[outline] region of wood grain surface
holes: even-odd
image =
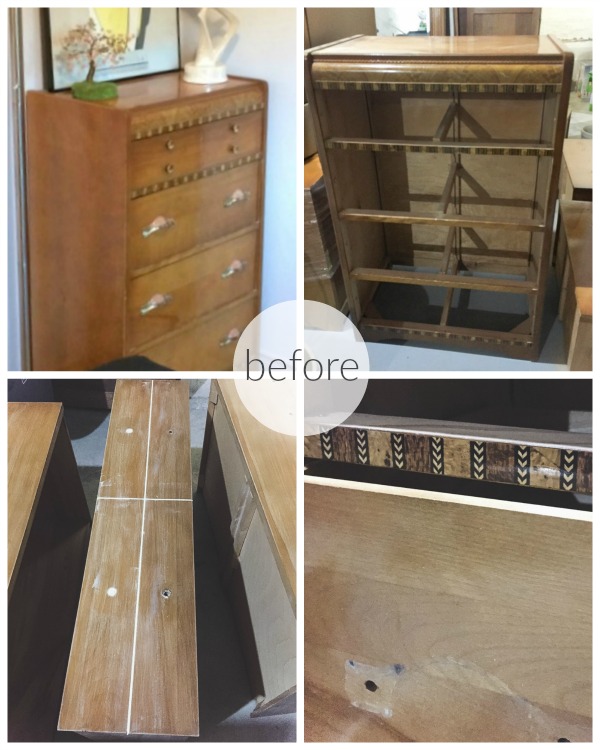
[[[117,383],[110,424],[101,483],[64,692],[59,728],[94,735],[159,735],[167,737],[198,736],[198,693],[197,680],[188,383],[170,380],[151,381],[124,380]]]
[[[63,411],[62,405],[57,403],[8,403],[8,585],[9,597],[27,541],[48,466],[62,419]]]
[[[127,174],[127,122],[112,108],[100,108],[89,102],[83,103],[68,96],[30,91],[27,96],[27,121],[29,272],[31,311],[32,369],[85,370],[123,356],[124,306],[126,287],[126,258],[125,254],[127,202],[124,191],[119,195],[119,186],[125,186]]]
[[[585,513],[570,511],[567,517],[552,517],[552,510],[510,512],[505,506],[484,507],[473,498],[391,488],[366,490],[355,483],[308,481],[305,488],[305,740],[309,741],[407,740],[414,741],[555,741],[560,737],[582,742],[591,740],[591,526]]]

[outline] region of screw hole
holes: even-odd
[[[166,589],[162,591],[162,594],[163,598],[168,599],[171,595],[171,590],[167,589]]]
[[[364,684],[366,689],[371,692],[374,692],[378,690],[378,685],[374,682],[371,680],[367,680]]]
[[[171,428],[169,431],[168,429],[168,434],[173,434],[173,430]]]

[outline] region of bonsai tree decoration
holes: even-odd
[[[127,49],[131,37],[99,28],[92,18],[87,23],[76,26],[65,35],[60,52],[56,56],[57,62],[71,73],[75,68],[87,67],[86,80],[72,84],[72,93],[75,98],[91,100],[104,100],[118,97],[117,85],[111,81],[99,82],[94,81],[94,77],[99,66],[109,63],[115,65],[121,60]]]

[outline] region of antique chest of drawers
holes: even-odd
[[[27,99],[27,149],[29,232],[29,270],[33,369],[89,369],[128,355],[144,355],[159,364],[175,369],[230,370],[234,345],[242,330],[259,311],[267,88],[264,82],[232,77],[224,84],[203,87],[184,83],[176,72],[119,84],[119,99],[103,103],[75,101],[68,93],[29,92]]]
[[[305,439],[305,741],[484,741],[591,741],[592,709],[592,484],[591,417],[582,401],[560,408],[560,399],[582,389],[572,383],[485,381],[475,390],[472,381],[421,382],[376,380],[370,395],[372,412],[353,415],[342,425]],[[553,390],[552,404],[539,397]]]
[[[483,349],[519,358],[536,359],[540,349],[542,314],[573,59],[551,37],[358,37],[322,46],[306,53],[306,89],[315,119],[317,139],[352,318],[367,340],[395,339]]]

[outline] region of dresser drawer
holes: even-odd
[[[166,133],[132,143],[130,185],[134,190],[173,180],[201,169],[260,152],[262,146],[263,112],[256,112],[170,133]]]
[[[167,363],[170,368],[177,370],[231,370],[236,342],[236,334],[240,334],[258,312],[257,305],[257,298],[253,296],[197,325],[188,328],[157,344],[141,348],[137,353],[145,356],[160,364]],[[229,339],[229,343],[224,343]]]
[[[261,183],[262,161],[249,164],[134,200],[130,203],[128,235],[129,262],[131,271],[150,266],[178,254],[203,245],[252,225],[258,220],[261,203]]]
[[[165,267],[131,280],[129,284],[127,326],[127,340],[129,348],[134,348],[165,334],[198,317],[248,294],[255,288],[258,232],[251,232],[228,242],[221,244]]]

